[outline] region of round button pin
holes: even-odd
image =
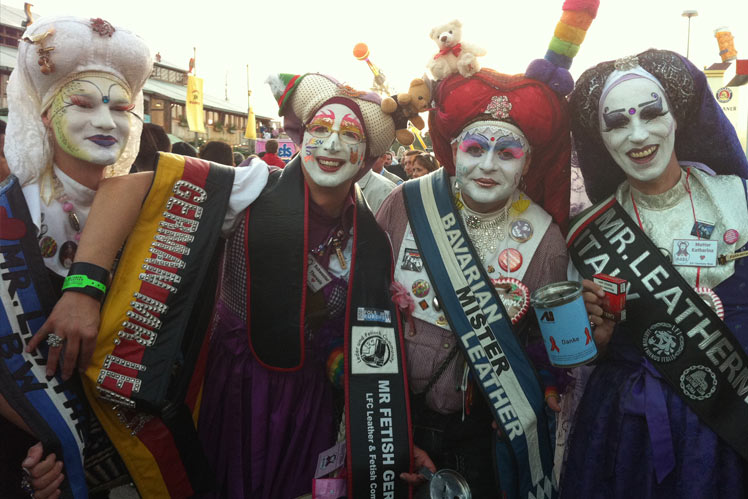
[[[39,244],[40,246],[41,253],[44,258],[51,258],[56,254],[58,245],[56,241],[50,236],[46,236],[41,239]]]
[[[511,223],[510,230],[510,237],[514,240],[520,243],[524,243],[532,238],[534,231],[531,223],[524,219],[519,219]]]
[[[415,296],[419,298],[423,298],[428,295],[430,289],[430,285],[428,281],[421,279],[415,281],[412,285],[412,291]]]
[[[723,239],[725,243],[729,244],[733,244],[737,242],[739,238],[739,233],[737,230],[733,229],[728,229],[724,234]]]
[[[521,267],[523,259],[522,255],[518,250],[513,248],[509,248],[502,251],[498,258],[498,263],[502,270],[506,271],[513,272],[517,270]]]

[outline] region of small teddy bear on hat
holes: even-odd
[[[417,114],[424,111],[429,107],[431,96],[430,88],[422,78],[417,78],[411,81],[411,82],[407,93],[401,93],[388,97],[383,98],[381,104],[381,108],[384,113],[392,115],[395,125],[397,141],[401,144],[407,146],[413,143],[415,139],[413,133],[408,130],[407,125],[409,120],[417,129],[422,130],[425,125],[424,120]]]
[[[440,50],[426,65],[436,80],[440,80],[458,71],[463,77],[468,78],[480,70],[480,65],[477,60],[477,56],[484,56],[487,52],[482,48],[461,42],[462,34],[462,23],[458,20],[454,20],[431,30],[430,36],[437,44]]]

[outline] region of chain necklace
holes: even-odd
[[[456,204],[464,221],[468,235],[482,262],[485,262],[485,258],[491,256],[497,251],[500,242],[506,239],[506,227],[508,219],[508,210],[510,203],[508,202],[499,210],[495,212],[484,214],[476,212],[467,207],[461,199],[461,195],[459,191],[455,194],[456,200]]]

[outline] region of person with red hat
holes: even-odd
[[[437,467],[453,468],[464,475],[476,497],[499,497],[499,491],[513,491],[509,476],[515,478],[533,467],[549,480],[552,466],[551,441],[544,408],[544,388],[537,382],[532,365],[524,358],[524,348],[543,353],[543,345],[536,345],[538,332],[527,317],[529,292],[546,284],[564,280],[568,261],[561,229],[567,224],[570,187],[570,150],[569,119],[565,100],[543,83],[521,76],[508,76],[484,68],[468,80],[457,74],[440,82],[435,93],[436,108],[429,116],[429,126],[436,156],[445,168],[398,187],[380,208],[377,219],[391,238],[396,256],[395,278],[412,309],[406,339],[415,443],[430,455]],[[468,367],[466,359],[476,359],[474,350],[460,349],[473,344],[457,333],[464,319],[490,325],[496,336],[487,339],[486,351],[505,352],[507,370],[501,375],[513,377],[512,390],[505,384],[500,395],[493,395],[499,372],[480,372],[489,356]],[[491,306],[496,306],[494,288],[499,290],[508,315],[491,318]],[[502,461],[509,443],[517,456],[526,456],[515,467]],[[442,268],[449,248],[460,262],[455,269]],[[492,423],[502,426],[503,441],[492,442]],[[469,271],[463,278],[441,279],[441,274],[452,277],[456,269]],[[492,454],[499,455],[499,481],[495,480]],[[470,315],[470,307],[459,304],[480,303],[478,315]],[[457,307],[447,303],[449,294],[457,296]],[[442,229],[446,239],[427,236]],[[557,385],[549,375],[547,387]],[[527,484],[535,478],[527,474]]]
[[[565,381],[563,374],[550,367],[537,326],[528,313],[530,292],[552,282],[565,281],[568,261],[564,237],[570,208],[570,120],[565,96],[574,85],[567,69],[559,66],[560,56],[552,54],[532,63],[525,75],[510,76],[484,68],[468,79],[456,73],[434,84],[429,126],[434,152],[443,168],[397,187],[381,206],[376,218],[390,236],[397,257],[393,295],[408,317],[405,336],[415,445],[428,454],[437,468],[450,468],[463,475],[474,497],[553,497],[554,492],[552,440],[546,405],[558,412],[557,386]],[[598,2],[570,2],[563,8],[584,11],[576,18],[567,10],[561,20],[593,20]],[[416,475],[403,476],[415,482]]]

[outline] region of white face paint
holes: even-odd
[[[602,139],[608,151],[627,176],[642,182],[646,182],[658,179],[665,171],[673,155],[676,124],[665,95],[658,85],[646,78],[636,78],[619,83],[610,91],[601,104],[600,123]]]
[[[133,103],[130,92],[120,84],[118,80],[106,74],[96,75],[85,75],[66,84],[56,95],[47,112],[57,141],[61,148],[73,157],[99,165],[109,165],[115,163],[126,146],[130,131]]]
[[[355,176],[363,165],[366,146],[366,139],[363,132],[363,126],[352,109],[345,105],[337,103],[331,103],[320,108],[307,126],[303,136],[302,153],[302,163],[310,179],[316,184],[323,187],[334,187],[340,185]]]
[[[458,139],[455,160],[457,182],[464,196],[475,202],[471,208],[484,208],[476,211],[493,211],[502,206],[518,187],[528,158],[529,145],[526,138],[518,128],[506,123],[496,122],[495,126],[488,127],[484,124],[466,128]]]

